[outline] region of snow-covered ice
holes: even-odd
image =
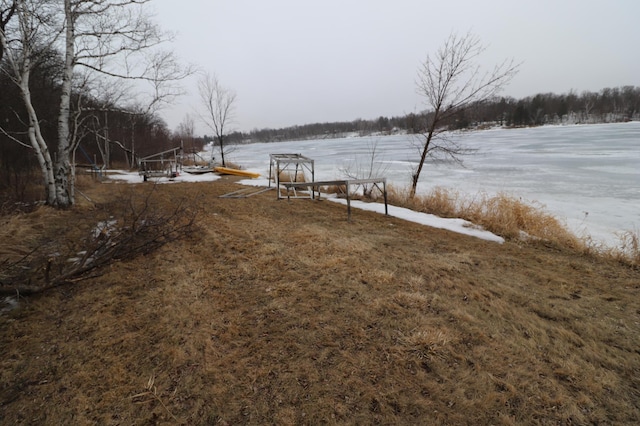
[[[426,163],[417,191],[425,193],[436,187],[449,188],[464,195],[505,193],[528,202],[542,205],[549,212],[567,224],[568,228],[579,236],[590,236],[596,241],[615,246],[618,242],[617,233],[636,231],[640,228],[640,122],[593,125],[551,126],[516,129],[497,129],[455,133],[455,137],[461,145],[475,152],[463,157],[464,164],[444,163]],[[345,179],[344,169],[349,167],[358,157],[363,164],[369,160],[371,148],[375,144],[377,166],[382,176],[397,187],[407,187],[418,155],[414,137],[409,135],[396,135],[341,139],[327,139],[241,145],[230,155],[231,161],[264,174],[268,174],[270,153],[300,153],[315,160],[315,180]]]

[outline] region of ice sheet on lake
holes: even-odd
[[[518,129],[497,129],[457,133],[453,136],[465,147],[475,150],[474,154],[463,157],[464,165],[427,162],[418,187],[418,193],[425,193],[438,186],[449,188],[464,194],[474,194],[481,192],[492,195],[502,192],[525,201],[539,203],[579,235],[586,234],[609,245],[617,245],[616,233],[640,229],[640,122],[596,125],[550,126]],[[365,160],[370,156],[371,146],[375,144],[378,162],[382,163],[388,182],[400,187],[408,186],[417,154],[415,135],[396,135],[341,139],[328,139],[240,145],[230,156],[233,162],[266,175],[269,170],[269,153],[300,153],[315,160],[315,180],[331,180],[344,178],[344,167],[353,162],[356,155]]]

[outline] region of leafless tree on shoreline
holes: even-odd
[[[518,72],[519,64],[514,64],[513,60],[507,60],[496,66],[489,72],[482,72],[477,62],[478,56],[486,50],[476,35],[469,33],[461,36],[453,32],[435,54],[427,57],[418,70],[417,85],[418,93],[425,98],[425,103],[430,110],[426,117],[427,121],[420,145],[420,156],[418,164],[412,175],[411,197],[415,196],[417,185],[427,157],[439,153],[458,161],[462,152],[461,147],[442,137],[447,128],[447,121],[473,104],[477,104],[492,99],[507,85]]]
[[[229,131],[228,127],[233,120],[236,97],[235,92],[222,86],[216,75],[204,74],[198,82],[198,89],[202,105],[206,111],[199,116],[202,120],[213,132],[219,147],[222,165],[225,166],[225,154],[228,150],[226,145],[225,138]]]

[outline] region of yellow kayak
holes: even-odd
[[[242,176],[252,178],[257,178],[261,175],[259,173],[243,170],[235,169],[224,167],[218,166],[220,167],[214,167],[214,172],[221,174],[226,174],[231,175]]]

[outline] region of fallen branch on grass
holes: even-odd
[[[139,255],[146,255],[166,244],[192,234],[194,230],[197,211],[183,202],[169,208],[152,205],[149,193],[144,199],[138,202],[132,197],[112,204],[124,207],[123,211],[115,212],[108,220],[100,222],[84,240],[74,244],[69,244],[65,253],[59,253],[62,242],[56,242],[34,250],[13,263],[6,262],[0,265],[0,294],[30,294],[42,292],[65,284],[74,283],[100,276],[108,265],[119,261],[132,259]]]
[[[179,421],[171,412],[163,401],[158,393],[157,388],[155,385],[155,376],[152,375],[146,385],[145,391],[132,396],[132,400],[134,403],[145,404],[150,402],[155,401],[159,402],[166,412],[178,423]],[[175,395],[177,387],[172,394]]]

